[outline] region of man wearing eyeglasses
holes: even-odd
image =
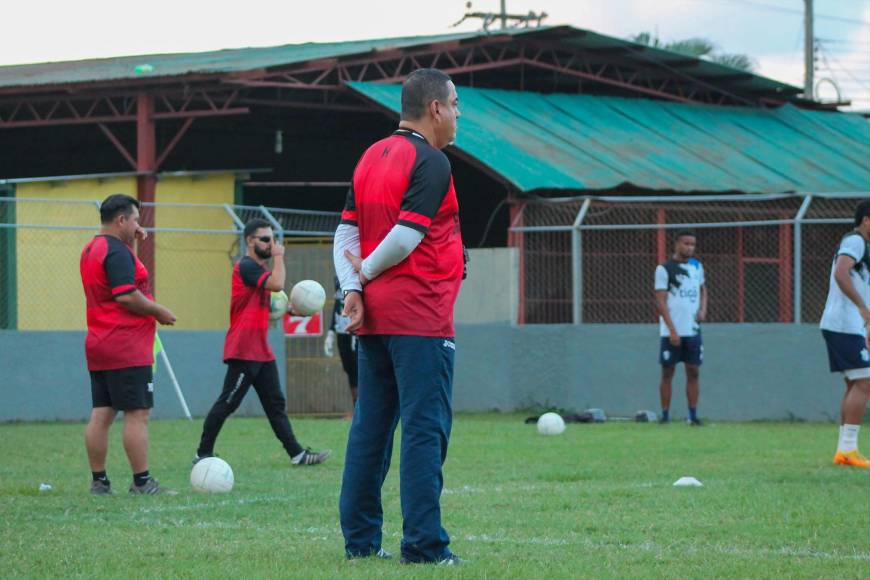
[[[244,237],[247,250],[245,255],[234,267],[232,277],[232,292],[230,310],[230,326],[226,336],[223,357],[227,367],[223,390],[206,417],[199,447],[194,458],[194,464],[203,458],[214,456],[214,445],[224,422],[237,409],[251,386],[255,389],[276,437],[280,440],[295,466],[321,464],[330,454],[329,450],[318,452],[302,447],[296,439],[286,413],[286,400],[282,392],[274,354],[268,342],[270,303],[270,292],[283,291],[285,282],[284,247],[276,242],[270,223],[261,219],[252,219],[244,227]],[[272,271],[265,269],[270,258],[274,258]]]

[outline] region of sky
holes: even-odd
[[[315,2],[256,0],[233,3],[198,0],[150,0],[146,3],[99,0],[81,0],[70,2],[8,0],[3,7],[4,30],[0,36],[0,65],[157,53],[206,51],[227,48],[434,34],[479,29],[479,21],[470,21],[451,29],[466,11],[465,0],[319,0]],[[747,54],[757,62],[756,73],[803,87],[803,0],[505,0],[509,13],[547,12],[546,25],[566,24],[622,38],[648,30],[666,41],[700,36],[713,41],[722,52]],[[870,110],[870,0],[815,0],[815,36],[820,40],[816,75],[822,97],[831,100],[839,89],[841,98],[852,99],[855,109]],[[473,11],[498,12],[500,0],[473,0]]]

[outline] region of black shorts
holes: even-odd
[[[149,409],[153,407],[153,382],[151,365],[100,371],[91,371],[92,403],[94,408],[101,407],[111,407],[117,410]]]
[[[842,372],[847,379],[854,380],[870,377],[870,356],[864,336],[831,331],[821,330],[826,343],[829,361],[830,372]]]
[[[669,337],[660,337],[660,354],[659,361],[662,366],[674,366],[679,363],[682,362],[688,365],[701,366],[703,362],[703,342],[700,330],[697,335],[692,337],[681,337],[681,345],[676,347],[670,344]]]

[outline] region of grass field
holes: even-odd
[[[870,572],[870,471],[831,466],[836,426],[812,424],[714,424],[701,428],[636,424],[570,425],[562,437],[541,437],[517,415],[458,415],[446,469],[443,508],[454,551],[471,563],[456,569],[401,565],[396,561],[344,561],[337,503],[348,422],[337,420],[294,420],[303,444],[332,447],[334,454],[324,466],[292,469],[264,419],[230,418],[218,442],[218,452],[234,466],[237,487],[229,494],[208,496],[190,492],[187,477],[202,420],[152,422],[152,471],[162,482],[182,492],[178,497],[128,497],[129,470],[123,457],[118,426],[113,429],[109,471],[118,496],[101,499],[88,495],[89,476],[82,442],[83,424],[0,424],[0,575],[7,578],[77,576],[366,578],[371,577],[554,578],[599,577],[867,577]],[[401,528],[396,461],[385,486],[385,548],[398,553]],[[685,474],[703,481],[702,488],[675,488],[670,484]],[[52,492],[38,492],[41,481],[55,486]]]

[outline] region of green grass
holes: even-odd
[[[471,564],[455,569],[400,565],[397,561],[344,561],[337,504],[348,422],[337,420],[293,420],[303,444],[332,447],[334,454],[324,466],[292,469],[264,419],[230,418],[218,442],[218,452],[235,468],[236,487],[229,495],[203,495],[190,492],[187,477],[202,420],[152,422],[152,472],[165,484],[182,492],[178,497],[90,497],[82,424],[0,424],[0,573],[4,577],[110,576],[191,577],[415,577],[507,578],[648,577],[866,577],[870,564],[870,471],[830,465],[837,427],[817,424],[713,424],[697,430],[678,423],[667,426],[636,424],[570,425],[562,437],[540,437],[516,415],[460,415],[456,420],[445,473],[444,522],[453,539],[452,548]],[[385,548],[397,553],[401,531],[397,460],[385,486]],[[108,471],[117,491],[125,492],[130,475],[114,426]],[[703,481],[702,488],[675,488],[670,484],[685,474]],[[39,483],[52,483],[54,491],[39,493]]]

